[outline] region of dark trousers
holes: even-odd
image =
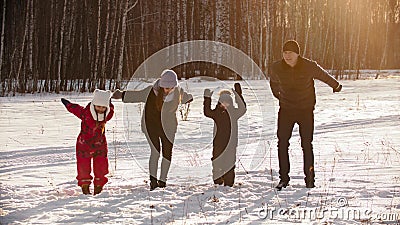
[[[160,180],[166,182],[168,173],[170,166],[172,157],[173,141],[175,140],[169,140],[164,132],[159,130],[148,130],[146,137],[149,143],[151,149],[151,153],[149,161],[149,165],[150,179],[156,179],[157,175],[158,163],[160,155],[160,150],[162,153],[161,172],[160,176]],[[161,145],[159,144],[161,140]]]
[[[281,181],[285,182],[289,182],[290,163],[289,158],[288,149],[290,144],[289,143],[295,123],[299,124],[299,131],[301,139],[301,145],[303,152],[303,160],[304,166],[303,168],[306,182],[314,182],[314,159],[312,141],[313,141],[314,121],[314,117],[313,108],[309,109],[286,109],[280,108],[278,115],[278,129],[277,133],[278,139],[278,151],[279,165],[280,169],[279,172]]]
[[[235,167],[234,167],[231,169],[222,176],[214,180],[214,184],[222,185],[227,186],[228,186],[232,187],[234,183],[235,177]],[[214,171],[217,168],[213,168]]]

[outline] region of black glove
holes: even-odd
[[[61,102],[66,106],[71,103],[70,101],[64,98],[61,98]]]
[[[339,86],[333,89],[334,94],[336,92],[340,92],[342,90],[342,86],[340,83]]]
[[[235,83],[234,85],[234,89],[237,94],[241,96],[242,95],[242,91],[240,83]]]
[[[210,89],[205,89],[204,92],[204,97],[208,98],[212,98],[211,97],[213,93]]]
[[[123,91],[121,91],[118,89],[114,91],[113,94],[111,98],[116,99],[123,99],[125,94],[125,92]]]
[[[193,96],[190,94],[189,93],[186,101],[186,102],[183,103],[186,104],[193,102],[191,101],[193,101]]]

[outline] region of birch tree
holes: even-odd
[[[6,0],[3,0],[2,20],[1,34],[0,45],[1,45],[0,48],[0,96],[4,95],[5,90],[4,79],[2,74],[3,72],[2,68],[3,62],[4,48],[5,40],[4,42],[5,30],[6,11]]]
[[[122,21],[121,42],[119,50],[119,55],[118,66],[116,84],[116,88],[120,88],[121,87],[122,75],[123,64],[125,43],[126,27],[126,23],[129,7],[129,0],[125,0],[123,9],[122,20]],[[135,5],[137,3],[136,1]]]

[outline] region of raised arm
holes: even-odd
[[[71,103],[71,102],[66,99],[62,98],[61,100],[64,105],[69,112],[70,112],[80,119],[82,119],[83,111],[84,111],[84,107],[83,107],[78,104]]]
[[[117,99],[123,99],[121,100],[125,103],[131,103],[146,102],[148,96],[153,87],[151,86],[149,86],[142,90],[132,90],[124,91],[116,90],[113,94],[112,98]]]
[[[235,116],[238,118],[242,117],[246,112],[247,111],[246,104],[242,95],[242,91],[241,87],[239,83],[235,83],[234,90],[235,100],[238,105],[238,107],[235,111]]]
[[[206,89],[204,90],[204,94],[203,111],[205,116],[210,118],[214,118],[215,113],[214,112],[211,108],[211,99],[212,93],[210,89]]]

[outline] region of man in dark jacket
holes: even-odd
[[[272,72],[270,78],[270,86],[274,96],[279,100],[278,127],[277,133],[278,139],[278,150],[280,182],[276,187],[279,190],[288,185],[290,179],[289,176],[290,166],[288,152],[289,142],[295,122],[299,125],[299,130],[301,138],[301,144],[303,151],[303,156],[305,180],[307,188],[314,188],[314,158],[312,145],[314,125],[314,108],[316,101],[314,79],[318,79],[333,88],[333,92],[339,92],[342,87],[330,74],[315,62],[300,56],[300,49],[298,43],[293,40],[288,40],[283,47],[283,59],[272,64]]]

